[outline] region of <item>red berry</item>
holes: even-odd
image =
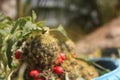
[[[55,66],[53,69],[53,70],[56,74],[60,74],[63,73],[64,70],[63,69],[61,66]]]
[[[21,52],[20,51],[16,51],[15,53],[15,57],[16,59],[20,59],[21,56]]]
[[[59,55],[61,58],[61,59],[65,60],[65,58],[66,58],[64,53],[59,53]]]
[[[36,79],[37,79],[38,76],[40,72],[37,70],[31,70],[29,74],[30,76]]]
[[[60,58],[57,58],[57,63],[60,64],[64,61]]]

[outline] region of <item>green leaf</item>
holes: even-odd
[[[13,39],[9,37],[7,41],[6,40],[7,45],[6,43],[7,47],[6,48],[6,53],[8,60],[8,64],[9,68],[11,68],[12,56],[11,58],[12,54],[11,50],[12,48],[13,43],[14,45],[14,40],[11,40]]]
[[[31,17],[29,16],[26,17],[20,18],[13,24],[13,27],[11,31],[11,34],[13,34],[17,28],[21,29],[22,31],[24,27],[26,23],[26,22],[31,21]]]
[[[38,28],[39,27],[43,27],[45,22],[46,21],[40,21],[38,22],[37,23]]]
[[[62,25],[59,25],[57,29],[59,31],[67,38],[68,38],[68,36],[65,30]]]
[[[22,20],[28,21],[32,21],[32,20],[31,16],[25,16],[27,17],[23,17]]]
[[[55,35],[53,36],[61,41],[65,41],[70,39],[69,38],[64,28],[62,28],[64,27],[60,25],[55,29],[50,29],[50,33],[53,35]]]
[[[3,15],[5,14],[0,14],[0,22],[12,22],[12,19],[10,17]]]
[[[10,34],[10,30],[12,30],[8,27],[6,28],[4,28],[0,30],[0,35],[4,37],[5,37]]]
[[[28,23],[27,21],[24,27],[23,26],[23,31],[26,32],[27,32],[33,29],[36,29],[36,24],[31,23],[33,22],[28,21]]]
[[[35,12],[36,11],[32,11],[32,22],[35,22],[36,18],[37,20],[37,16]]]
[[[0,30],[0,35],[5,36],[6,35],[6,31],[2,30]]]

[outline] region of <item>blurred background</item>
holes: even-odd
[[[120,17],[119,19],[120,13],[120,0],[0,0],[0,12],[4,13],[4,14],[9,16],[14,19],[16,19],[20,17],[25,16],[31,15],[31,11],[34,10],[36,13],[38,17],[38,20],[45,21],[45,25],[49,27],[55,27],[59,25],[60,24],[62,24],[67,32],[69,37],[76,43],[77,48],[77,52],[86,53],[92,53],[93,49],[97,50],[99,52],[98,48],[100,48],[106,53],[114,53],[114,51],[117,55],[118,57],[118,52],[115,50],[120,47],[120,42],[119,44],[120,38]],[[107,52],[105,51],[108,50]]]

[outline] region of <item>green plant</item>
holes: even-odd
[[[0,42],[3,44],[0,44],[0,71],[1,71],[0,75],[0,79],[5,80],[35,80],[33,79],[38,80],[50,80],[48,79],[55,80],[57,79],[62,80],[73,80],[86,79],[90,79],[99,75],[92,65],[87,63],[86,61],[78,60],[77,58],[73,57],[74,49],[74,45],[70,39],[68,37],[65,31],[61,25],[57,28],[51,29],[47,27],[43,27],[43,21],[37,22],[35,22],[35,21],[37,17],[34,11],[32,13],[32,17],[28,16],[26,17],[22,17],[14,21],[10,19],[11,18],[2,15],[0,19]],[[38,70],[36,71],[34,73],[34,70]],[[87,68],[90,67],[90,70]],[[92,74],[91,76],[91,72],[93,72]],[[40,73],[38,72],[39,70],[40,72]],[[56,61],[57,59],[57,63]]]
[[[12,65],[12,59],[13,51],[18,47],[14,47],[15,44],[24,37],[28,35],[30,33],[31,33],[32,30],[36,31],[40,31],[43,29],[41,28],[40,28],[42,24],[42,22],[39,22],[35,23],[36,17],[36,13],[35,15],[34,10],[31,18],[30,16],[19,18],[18,20],[14,21],[8,17],[3,15],[4,14],[0,14],[0,43],[1,41],[0,48],[0,72],[1,70],[0,76],[1,74],[0,78],[3,79],[8,79],[9,76],[8,76],[13,70],[11,63]],[[17,59],[19,57],[18,54],[16,55]]]

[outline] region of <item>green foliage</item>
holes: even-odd
[[[61,41],[65,41],[69,39],[69,38],[65,30],[62,25],[60,25],[56,28],[52,29],[50,29],[50,33],[54,35],[54,37],[55,37]]]
[[[37,33],[44,31],[45,31],[43,27],[42,28],[43,24],[44,21],[41,21],[36,23],[35,21],[37,18],[37,17],[34,11],[32,13],[32,17],[28,16],[26,17],[22,17],[18,19],[15,21],[11,20],[10,18],[3,15],[0,16],[0,43],[1,41],[0,48],[0,79],[5,80],[10,80],[10,77],[13,72],[15,69],[13,65],[12,64],[12,56],[15,51],[18,48],[15,46],[18,41],[24,38],[27,38],[29,35],[30,34],[34,32]],[[54,29],[50,29],[50,32],[55,32],[60,33],[62,34],[61,38],[58,39],[65,40],[63,39],[67,40],[69,39],[66,32],[61,25],[58,28]],[[21,68],[18,76],[18,80],[23,80],[23,74],[25,70],[26,66],[26,63],[25,65],[23,64],[22,68]],[[66,80],[69,80],[69,77],[67,72],[65,75]],[[52,80],[55,80],[55,78],[56,77],[52,76]],[[77,80],[81,80],[81,77],[78,77]],[[33,34],[32,34],[33,36],[35,35]],[[86,62],[88,63],[87,60]]]
[[[35,21],[37,18],[37,16],[35,12],[33,10],[32,12],[32,22],[36,22]]]
[[[68,36],[62,25],[59,25],[57,29],[59,31],[67,38],[68,38]]]
[[[10,19],[10,18],[3,15],[0,15],[0,43],[1,41],[0,48],[0,71],[1,71],[0,75],[0,79],[5,80],[10,80],[10,77],[14,70],[15,70],[14,65],[12,65],[12,61],[13,57],[12,59],[13,54],[17,48],[16,46],[15,46],[18,41],[24,38],[27,38],[28,35],[34,32],[37,33],[42,32],[40,31],[44,31],[43,24],[46,21],[43,21],[35,22],[37,18],[37,17],[34,11],[32,11],[32,17],[30,16],[22,17],[16,20],[15,21]],[[56,31],[62,34],[62,37],[65,37],[63,38],[68,39],[67,33],[65,31],[61,25],[59,27],[55,29],[51,29],[51,31]],[[21,76],[23,76],[23,70],[22,68],[22,73],[20,69],[20,73],[18,77],[18,80],[22,78]],[[52,78],[53,80],[55,79],[54,76]],[[34,35],[33,33],[32,35]],[[22,67],[24,68],[26,67]]]
[[[42,24],[42,22],[39,22],[39,24],[35,23],[35,21],[37,17],[34,11],[33,12],[32,17],[29,16],[20,18],[18,20],[14,21],[10,19],[11,18],[5,16],[1,14],[0,15],[0,44],[1,42],[0,47],[0,71],[1,71],[0,75],[0,79],[2,78],[7,79],[9,74],[10,74],[12,70],[12,66],[11,64],[12,60],[12,56],[14,51],[16,47],[13,45],[15,45],[17,41],[21,40],[22,38],[27,36],[29,34],[34,30],[40,31],[43,29],[40,27]]]

